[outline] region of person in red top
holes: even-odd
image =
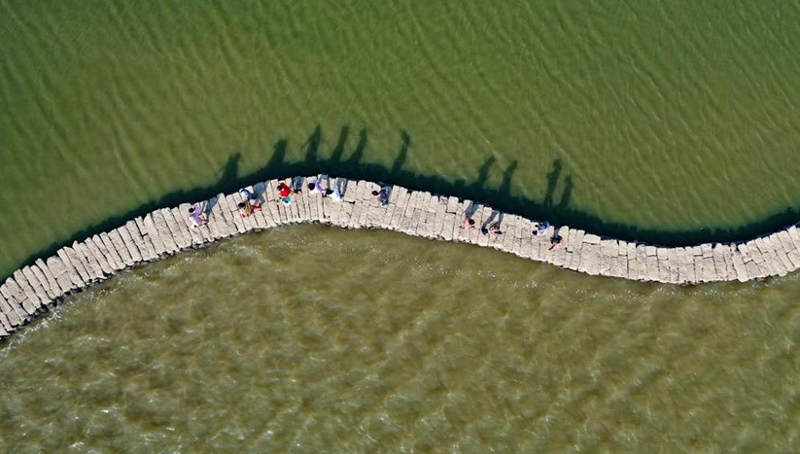
[[[282,182],[278,184],[277,188],[279,191],[281,198],[281,202],[287,205],[291,203],[291,198],[290,196],[291,192],[291,188],[287,185]]]

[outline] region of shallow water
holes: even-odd
[[[799,443],[800,342],[799,275],[752,284],[717,284],[686,288],[584,276],[473,246],[433,242],[387,232],[345,232],[325,227],[302,226],[249,235],[127,272],[65,302],[54,314],[15,335],[0,353],[0,451],[125,452],[409,452],[545,452],[791,452]]]
[[[738,2],[722,1],[557,2],[551,1],[388,1],[372,4],[361,2],[225,1],[191,5],[172,0],[135,2],[104,1],[14,2],[0,2],[0,120],[0,276],[8,274],[32,255],[110,217],[121,216],[174,192],[231,181],[268,166],[271,176],[286,176],[287,164],[306,161],[311,174],[323,167],[331,173],[382,170],[428,190],[436,189],[416,177],[429,176],[474,188],[469,194],[488,202],[487,190],[497,190],[493,203],[517,196],[527,199],[515,209],[541,204],[545,213],[556,215],[569,208],[608,223],[661,231],[743,227],[800,204],[796,175],[800,172],[797,101],[800,97],[800,3],[781,1]],[[569,221],[589,223],[581,215]],[[283,160],[273,154],[285,149]]]

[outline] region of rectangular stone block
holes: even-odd
[[[656,250],[656,256],[658,261],[659,275],[658,273],[659,282],[669,283],[669,278],[671,271],[671,267],[669,261],[669,249],[662,247],[658,247]]]
[[[786,230],[787,232],[790,236],[794,244],[795,248],[795,249],[800,250],[800,232],[795,225],[790,227]]]
[[[719,280],[716,273],[715,264],[712,257],[702,257],[703,265],[703,282],[711,282]]]
[[[626,252],[628,264],[628,275],[629,279],[636,280],[642,279],[641,271],[639,267],[639,262],[637,259],[637,244],[629,242],[627,245],[627,250]]]
[[[689,269],[690,265],[693,269],[693,264],[690,264],[687,258],[686,250],[682,247],[677,247],[679,248],[675,248],[675,262],[677,265],[677,278],[676,282],[683,283],[690,283],[690,274]]]
[[[532,224],[526,219],[522,221],[522,227],[518,230],[518,235],[520,239],[520,252],[522,257],[531,258],[533,254],[532,247],[533,249],[533,243]],[[570,264],[574,270],[579,264],[579,257],[577,261],[573,258],[571,264]],[[569,251],[567,252],[575,253],[575,251]],[[570,239],[571,241],[572,236],[571,234]]]
[[[136,264],[135,260],[131,256],[129,251],[125,244],[124,240],[120,234],[119,229],[115,229],[107,233],[108,237],[111,241],[113,247],[126,265],[127,266],[132,266]]]
[[[758,238],[754,240],[758,249],[762,256],[764,260],[764,266],[762,267],[765,271],[767,276],[776,275],[778,272],[777,265],[775,260],[774,253],[770,245],[767,245],[764,238]],[[760,268],[762,266],[759,264]]]
[[[63,296],[66,292],[61,289],[57,281],[47,265],[42,259],[37,259],[34,267],[34,273],[38,269],[41,274],[48,283],[48,288],[50,289],[50,293],[51,299],[55,300],[57,298]]]
[[[345,202],[354,203],[357,198],[358,193],[357,192],[357,182],[350,181],[346,181],[345,190],[344,194],[343,194]]]
[[[161,238],[154,220],[152,213],[148,213],[143,218],[143,222],[144,228],[153,247],[156,255],[160,256],[168,252],[167,248]],[[123,263],[117,255],[116,260],[119,264]],[[116,252],[108,251],[116,255]],[[108,244],[105,245],[108,249]]]
[[[14,326],[11,322],[5,312],[0,311],[0,325],[2,325],[3,331],[2,335],[5,336],[14,331]]]
[[[704,278],[705,274],[702,254],[698,255],[692,255],[692,259],[694,264],[695,282],[705,282]]]
[[[797,249],[788,231],[789,230],[782,230],[776,233],[779,238],[784,250],[787,254],[792,251]]]
[[[13,280],[15,280],[23,292],[27,300],[29,300],[37,310],[50,301],[50,300],[36,282],[29,281],[23,270],[16,270],[13,274]],[[43,297],[38,294],[41,290]],[[11,280],[10,277],[7,282]]]
[[[48,267],[62,290],[65,294],[78,287],[72,278],[71,274],[73,271],[71,266],[66,266],[60,256],[51,256],[46,261]]]
[[[86,270],[73,249],[69,247],[64,247],[59,252],[63,251],[63,254],[58,254],[65,263],[69,263],[80,277],[80,283],[79,287],[82,288],[91,281],[91,277]]]
[[[105,277],[99,264],[97,261],[88,249],[83,243],[73,242],[72,248],[76,252],[90,276],[94,280],[100,280]]]
[[[22,270],[23,273],[41,301],[45,304],[51,303],[57,296],[51,290],[49,282],[35,264],[31,266],[25,266]]]
[[[337,222],[338,225],[344,228],[346,228],[350,221],[354,208],[354,203],[343,202],[340,210]]]
[[[162,210],[156,210],[147,215],[151,217],[156,231],[156,235],[160,241],[165,254],[172,254],[178,251],[179,248],[168,225]],[[115,248],[125,264],[129,266],[130,256],[126,260],[127,251],[125,255],[117,248],[115,243]]]
[[[4,285],[0,285],[0,305],[4,308],[3,310],[12,325],[17,326],[23,324],[29,317],[29,315],[18,301],[14,298],[6,296],[6,289]]]
[[[126,266],[119,255],[113,247],[111,240],[104,232],[99,235],[97,235],[92,238],[98,248],[106,258],[110,266],[116,271],[122,270]]]
[[[581,263],[579,269],[591,275],[598,275],[599,273],[601,252],[601,247],[599,243],[589,242],[586,241],[586,237],[584,237],[584,241],[581,250]]]
[[[100,266],[103,274],[108,275],[114,274],[115,270],[108,261],[105,254],[103,254],[96,244],[94,238],[94,237],[85,239],[85,246],[94,257],[97,262]]]
[[[743,254],[737,249],[732,252],[732,259],[737,279],[741,282],[745,282],[749,280],[749,275],[744,259]]]
[[[227,222],[223,216],[218,197],[216,196],[208,200],[205,211],[210,232],[215,239],[224,238],[230,236],[230,231],[229,233]]]
[[[460,205],[459,200],[457,197],[450,196],[447,200],[446,212],[455,214],[459,214]]]
[[[755,242],[751,240],[746,243],[746,256],[753,262],[755,266],[748,266],[748,273],[756,271],[755,278],[761,278],[766,276],[766,263]]]
[[[614,276],[617,272],[617,262],[616,258],[619,250],[617,241],[612,239],[601,239],[600,246],[601,244],[601,252],[603,259],[601,268],[598,272],[602,275],[609,276]]]
[[[719,244],[715,244],[713,248],[713,258],[714,266],[718,280],[728,280],[727,269],[723,255],[723,245]]]
[[[745,263],[748,275],[750,279],[758,279],[764,275],[760,269],[755,262],[751,260]]]
[[[144,217],[140,216],[140,217],[135,218],[135,222],[144,241],[145,245],[144,249],[139,248],[144,260],[155,260],[159,255],[156,250],[153,238],[151,237],[151,233],[148,226],[146,225]]]
[[[148,250],[148,244],[145,240],[135,220],[131,220],[126,223],[125,226],[140,256],[141,260],[152,260],[152,258],[146,258],[155,256],[153,251]]]
[[[127,229],[125,225],[123,225],[116,229],[123,241],[123,243],[127,249],[130,256],[134,263],[138,263],[142,261],[141,254],[136,246],[130,233]]]
[[[26,317],[35,313],[39,305],[34,304],[12,277],[9,277],[0,288],[0,290],[8,302],[16,302],[18,306],[22,308]]]
[[[598,235],[592,234],[590,234],[586,233],[588,234],[584,234],[583,239],[582,239],[584,243],[593,244],[599,244],[601,243],[601,239]]]
[[[771,235],[771,242],[774,248],[776,259],[781,262],[781,266],[783,270],[787,273],[793,271],[794,267],[789,258],[784,247],[784,243],[781,239],[779,233],[774,233],[776,234]]]
[[[649,246],[645,246],[645,252],[646,256],[645,261],[646,279],[650,281],[657,282],[660,280],[660,276],[658,259],[655,247]],[[654,253],[650,254],[651,250]]]

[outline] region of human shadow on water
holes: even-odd
[[[273,146],[271,154],[262,167],[245,175],[239,175],[241,153],[233,152],[221,170],[216,183],[168,193],[157,199],[147,201],[134,209],[109,218],[72,235],[69,239],[55,243],[31,255],[21,266],[30,265],[37,259],[54,255],[59,248],[94,235],[114,229],[139,216],[160,208],[175,206],[181,203],[208,200],[220,193],[230,193],[242,187],[270,179],[321,174],[386,183],[448,196],[454,196],[490,206],[505,213],[517,214],[532,220],[547,220],[556,225],[565,225],[601,235],[628,241],[634,241],[666,246],[686,246],[709,242],[729,242],[749,240],[757,236],[770,233],[800,221],[798,210],[791,207],[760,220],[733,229],[703,228],[676,231],[644,228],[629,224],[605,221],[596,215],[571,206],[569,202],[576,187],[572,175],[567,175],[561,182],[564,166],[560,158],[554,159],[545,177],[546,184],[544,199],[538,200],[511,194],[512,180],[518,164],[515,160],[503,171],[501,186],[494,188],[486,185],[497,158],[493,155],[487,158],[477,170],[474,181],[450,180],[438,175],[409,170],[403,167],[413,149],[411,135],[406,131],[401,131],[398,153],[390,166],[363,161],[368,149],[369,134],[366,128],[362,128],[349,157],[345,158],[350,140],[350,126],[342,127],[329,157],[321,157],[318,150],[325,141],[323,129],[318,125],[300,148],[305,159],[295,162],[286,161],[290,145],[288,139],[279,139]],[[470,208],[474,211],[478,204],[471,204]]]

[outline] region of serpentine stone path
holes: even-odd
[[[249,217],[241,217],[237,205],[242,199],[239,193],[217,196],[201,203],[209,222],[200,228],[191,228],[187,216],[192,204],[186,203],[177,207],[159,209],[117,228],[62,248],[55,255],[18,270],[0,286],[0,336],[5,337],[63,298],[130,267],[174,254],[184,249],[203,246],[229,236],[295,223],[323,223],[350,229],[381,228],[427,238],[475,244],[502,250],[523,257],[590,274],[636,280],[680,284],[759,279],[791,272],[800,267],[800,233],[795,226],[747,242],[732,244],[708,243],[690,247],[660,247],[606,238],[565,226],[551,227],[542,235],[535,235],[536,222],[519,216],[501,213],[476,202],[388,185],[389,204],[383,207],[371,192],[382,188],[378,183],[322,176],[323,189],[341,188],[343,200],[310,193],[307,183],[318,177],[297,177],[260,183],[247,188],[264,206]],[[288,206],[280,202],[277,187],[281,181],[297,190]],[[481,234],[481,228],[499,221],[500,234]],[[466,213],[475,221],[475,229],[459,229]],[[556,232],[562,239],[561,246],[550,250],[550,240]]]

